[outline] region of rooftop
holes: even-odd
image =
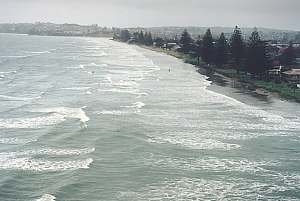
[[[291,70],[283,72],[283,74],[290,75],[299,75],[300,77],[300,69],[291,69]]]

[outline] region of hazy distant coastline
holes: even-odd
[[[54,36],[76,36],[99,37],[112,37],[114,33],[118,32],[123,28],[109,27],[103,27],[97,24],[91,25],[67,24],[69,23],[62,24],[48,23],[38,22],[36,23],[4,23],[0,24],[0,33],[13,33],[20,34]],[[166,26],[161,27],[136,27],[126,28],[132,32],[141,31],[150,32],[156,37],[160,37],[173,38],[178,36],[182,33],[184,29],[187,29],[189,33],[193,36],[203,35],[208,28],[210,28],[216,37],[222,33],[229,37],[232,33],[233,27],[205,27],[190,26],[186,27]],[[266,28],[258,28],[260,34],[264,39],[269,40],[281,40],[284,38],[288,40],[294,39],[296,35],[300,33],[299,31]],[[241,28],[245,38],[248,38],[253,30],[253,28]]]
[[[76,36],[99,37],[112,37],[113,35],[113,30],[115,29],[105,27],[101,27],[96,24],[92,25],[86,25],[70,24],[64,23],[66,24],[62,24],[46,23],[39,22],[35,23],[8,23],[0,24],[0,33],[5,33],[26,34],[31,35],[54,36]]]

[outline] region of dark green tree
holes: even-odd
[[[119,38],[119,33],[118,35],[115,31],[113,34],[113,40],[118,40]]]
[[[143,44],[145,44],[145,39],[144,32],[142,31],[140,31],[138,39],[138,43]]]
[[[280,57],[280,63],[285,66],[289,66],[288,67],[292,66],[296,64],[296,53],[295,49],[292,44],[291,42],[289,46],[289,47],[283,51],[282,55]]]
[[[221,34],[216,44],[215,55],[215,62],[217,66],[221,67],[228,62],[229,46],[229,45],[224,34],[225,33],[221,33]]]
[[[197,58],[197,62],[199,66],[200,63],[200,58],[202,54],[202,40],[200,36],[201,35],[199,35],[195,43],[195,55]]]
[[[147,45],[148,32],[145,32],[144,37],[144,44]]]
[[[164,39],[160,37],[158,37],[154,39],[155,46],[158,47],[162,47],[165,43]]]
[[[185,29],[181,36],[180,41],[181,47],[181,51],[184,53],[189,53],[191,50],[193,42],[193,40],[191,36],[186,29]]]
[[[146,31],[145,38],[145,45],[150,46],[154,45],[153,44],[153,40],[151,32],[147,33]]]
[[[267,50],[265,42],[262,41],[259,34],[257,30],[256,29],[252,32],[247,49],[246,56],[246,71],[255,75],[262,75],[267,69],[268,71],[271,62],[268,56]]]
[[[238,26],[236,26],[233,34],[232,35],[230,42],[230,47],[231,55],[234,67],[237,71],[237,73],[240,73],[240,69],[241,71],[243,68],[243,64],[245,57],[245,44],[243,40],[241,31]]]
[[[133,36],[134,39],[137,43],[139,39],[139,32],[135,32],[134,31]]]
[[[202,60],[207,63],[209,64],[213,63],[214,57],[214,47],[212,34],[210,29],[208,29],[205,34],[202,41]]]
[[[127,42],[130,38],[130,32],[127,30],[122,30],[120,34],[120,40],[124,42]]]

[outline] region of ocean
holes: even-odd
[[[0,201],[145,201],[246,200],[300,200],[300,104],[274,98],[266,100],[257,98],[228,87],[214,85],[207,76],[197,73],[196,68],[170,56],[103,38],[58,37],[0,34]]]

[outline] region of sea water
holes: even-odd
[[[0,39],[0,200],[57,201],[79,200],[94,201],[119,201],[168,200],[176,201],[203,200],[300,200],[300,117],[299,104],[277,99],[261,100],[242,94],[238,94],[225,87],[221,89],[222,94],[211,90],[211,83],[206,76],[198,74],[194,67],[172,57],[107,39],[95,38],[49,37],[1,34]]]

